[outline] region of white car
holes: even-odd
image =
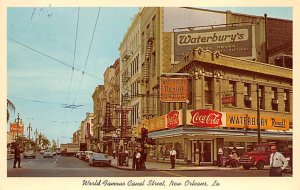
[[[92,151],[85,151],[85,156],[86,154],[85,161],[89,161],[89,158],[95,153]]]
[[[50,150],[46,150],[43,155],[44,158],[49,157],[53,158],[53,152]]]
[[[23,154],[24,158],[28,158],[29,157],[35,158],[36,156],[35,150],[25,150]]]

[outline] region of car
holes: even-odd
[[[23,157],[26,158],[30,158],[28,157],[35,158],[36,157],[36,153],[35,150],[25,150],[23,153]]]
[[[89,165],[92,166],[98,165],[103,166],[103,165],[106,166],[110,166],[111,164],[111,160],[107,157],[108,156],[102,153],[96,153],[92,154],[89,158]]]
[[[50,150],[48,150],[44,152],[43,156],[44,158],[49,157],[53,158],[53,152]]]
[[[85,155],[86,155],[85,161],[89,161],[89,157],[93,155],[95,153],[92,151],[85,151]]]
[[[81,154],[85,151],[78,151],[76,154],[76,158],[79,158],[80,157],[80,153]]]
[[[79,155],[79,159],[82,160],[86,160],[86,155],[85,151],[81,152]]]

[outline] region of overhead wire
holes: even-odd
[[[89,46],[87,57],[85,63],[84,68],[82,72],[81,78],[79,84],[79,85],[75,94],[75,97],[73,102],[75,102],[77,98],[77,95],[81,86],[84,74],[85,74],[85,71],[89,57],[92,44],[94,37],[94,36],[96,29],[100,13],[101,9],[101,7],[98,8],[98,13],[96,19],[96,21],[94,27],[93,32]]]

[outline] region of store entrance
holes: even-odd
[[[213,153],[212,148],[213,150],[213,144],[211,140],[206,141],[200,140],[193,140],[191,144],[192,148],[191,147],[192,155],[192,161],[193,163],[198,165],[212,163],[213,157],[212,159]]]

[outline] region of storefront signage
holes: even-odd
[[[191,114],[191,124],[195,125],[199,127],[214,127],[221,126],[222,124],[222,113],[211,110],[198,109],[200,110],[195,110],[190,112]]]
[[[228,55],[236,57],[249,57],[253,56],[252,53],[252,25],[246,26],[224,27],[202,30],[198,30],[179,32],[174,32],[174,60],[175,62],[183,60],[185,54],[191,50],[198,47],[209,50],[213,51],[218,51],[222,54]]]
[[[160,130],[167,128],[166,121],[167,119],[166,115],[164,115],[162,116],[150,119],[149,122],[148,128],[148,132]]]
[[[160,100],[163,102],[187,102],[188,98],[187,97],[187,78],[169,78],[161,77],[160,80]]]
[[[179,111],[175,110],[172,111],[167,114],[167,127],[170,128],[175,128],[179,125],[180,117],[181,115]]]
[[[242,128],[257,129],[257,116],[255,115],[241,114],[231,113],[227,113],[226,116],[226,127]],[[261,129],[280,130],[289,130],[289,119],[287,118],[276,117],[266,116],[260,116],[260,125]]]
[[[11,123],[10,126],[10,132],[13,133],[17,134],[18,132],[19,135],[23,135],[24,133],[24,126],[20,124],[19,125],[16,123]]]

